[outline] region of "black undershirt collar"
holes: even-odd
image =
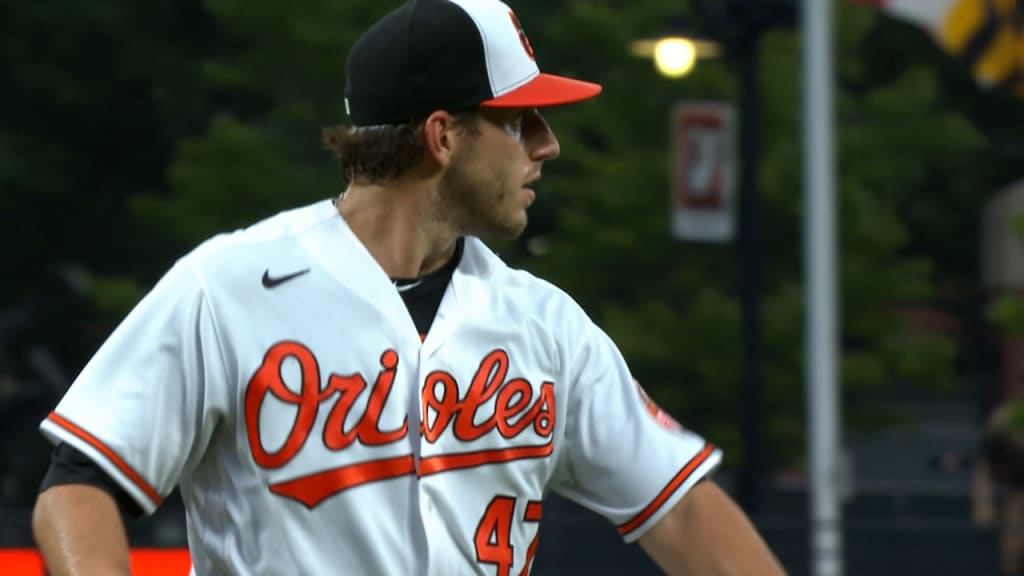
[[[422,340],[429,331],[447,287],[461,259],[464,248],[464,238],[459,238],[456,243],[456,250],[451,259],[442,268],[423,276],[411,279],[391,278],[392,282],[402,298]]]

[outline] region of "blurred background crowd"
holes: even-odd
[[[603,83],[599,99],[546,114],[561,143],[562,157],[547,166],[525,237],[497,247],[505,259],[564,287],[616,340],[650,395],[677,419],[724,447],[727,459],[718,478],[740,498],[792,574],[808,574],[805,288],[800,6],[797,0],[512,0],[544,69]],[[819,0],[833,6],[838,295],[845,563],[847,575],[978,575],[1019,573],[1024,503],[1015,486],[1024,485],[1024,410],[1012,401],[1024,388],[1024,5],[1015,0]],[[36,428],[98,345],[173,260],[210,235],[247,224],[283,209],[339,194],[345,185],[319,140],[322,126],[344,123],[344,54],[361,29],[396,4],[379,0],[297,0],[291,3],[232,0],[94,0],[82,2],[0,0],[0,438],[0,548],[32,547],[27,517],[50,453]],[[581,574],[647,574],[651,568],[637,551],[616,544],[614,530],[566,503],[547,510],[535,574],[568,574],[569,560]],[[158,514],[131,527],[138,546],[183,546],[181,511],[173,497]],[[674,53],[676,67],[656,68],[648,56],[665,34],[699,41]],[[602,553],[580,547],[591,537],[608,539]],[[687,124],[684,114],[695,109],[713,119]],[[720,140],[712,155],[700,127]],[[711,233],[698,220],[717,217]]]

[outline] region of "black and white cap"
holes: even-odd
[[[345,95],[346,110],[354,126],[397,124],[424,117],[437,110],[459,111],[475,107],[542,107],[572,103],[596,96],[602,90],[599,85],[540,72],[529,40],[513,11],[499,0],[410,0],[375,23],[355,44],[348,55]]]

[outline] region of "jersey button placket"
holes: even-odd
[[[419,436],[414,445],[417,467],[421,464],[423,458],[429,457],[431,450],[430,446],[427,442],[424,432],[426,424],[424,420],[426,416],[424,398],[426,378],[424,347],[420,346],[417,350],[417,364],[415,372],[416,376],[414,395],[415,399],[414,405],[417,411],[415,418],[419,424]],[[421,513],[433,512],[433,504],[429,496],[424,489],[424,478],[420,476],[417,483],[417,487],[421,504]],[[419,475],[419,469],[416,474]]]

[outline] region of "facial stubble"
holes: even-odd
[[[510,178],[506,172],[498,170],[490,172],[480,170],[473,157],[476,153],[460,151],[453,159],[451,164],[441,180],[440,198],[442,206],[442,214],[446,214],[452,225],[464,234],[490,239],[504,240],[516,238],[524,231],[526,223],[525,208],[521,214],[509,207],[510,195],[518,190],[509,186]]]

